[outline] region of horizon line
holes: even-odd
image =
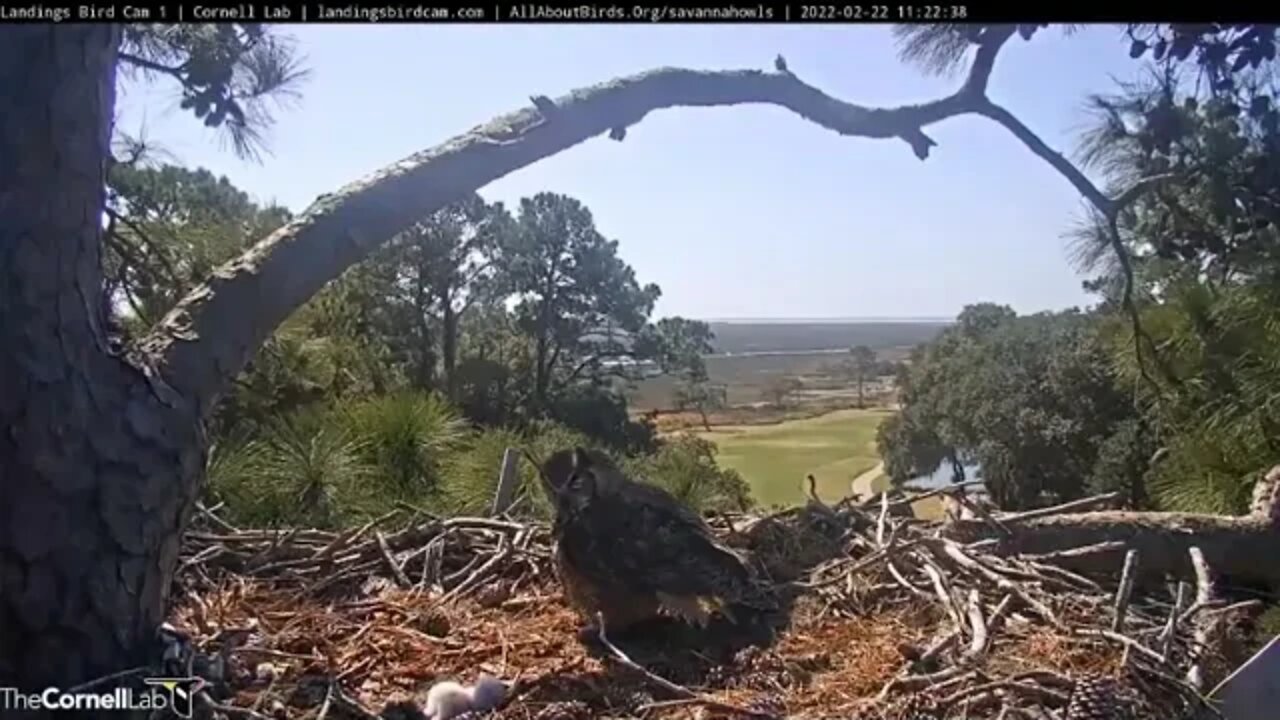
[[[864,317],[736,317],[701,318],[702,322],[732,324],[849,324],[868,323],[950,323],[956,320],[956,316],[902,316],[898,317],[886,316],[868,316]]]

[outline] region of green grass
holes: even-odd
[[[716,443],[719,449],[717,460],[722,465],[736,470],[750,483],[755,500],[762,505],[790,505],[803,502],[807,496],[805,476],[811,472],[817,480],[818,495],[825,501],[833,502],[849,494],[852,479],[877,465],[879,461],[874,444],[876,428],[881,420],[893,411],[883,409],[866,410],[840,410],[816,417],[770,425],[720,426],[698,435]]]

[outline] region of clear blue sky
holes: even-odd
[[[939,144],[925,163],[900,140],[844,139],[776,107],[664,110],[630,129],[624,143],[598,138],[500,180],[480,191],[488,199],[508,202],[546,189],[582,199],[643,281],[657,282],[664,291],[656,314],[708,318],[952,317],[966,303],[985,300],[1010,304],[1021,313],[1087,303],[1067,258],[1065,235],[1082,204],[1070,186],[999,127],[981,118],[958,118],[936,125],[929,133]],[[135,132],[145,118],[147,134],[185,164],[208,167],[255,196],[301,210],[315,197],[529,101],[530,94],[556,95],[603,79],[666,65],[714,69],[769,68],[779,52],[800,77],[838,97],[864,104],[891,105],[932,99],[952,90],[959,79],[930,77],[898,60],[888,26],[689,25],[502,25],[498,26],[328,25],[288,27],[313,73],[297,106],[280,112],[262,165],[235,159],[201,124],[178,109],[175,88],[133,89],[119,99],[122,128]],[[1114,27],[1098,26],[1066,39],[1057,30],[1010,42],[997,64],[989,92],[1059,150],[1069,150],[1084,121],[1083,98],[1139,71]]]

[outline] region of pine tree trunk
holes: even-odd
[[[456,381],[456,367],[457,345],[459,326],[459,318],[452,305],[451,293],[445,292],[440,299],[442,306],[442,354],[445,394],[451,400],[456,399],[457,392]]]
[[[115,55],[120,29],[106,25],[29,25],[0,29],[0,95],[6,99],[0,118],[0,371],[0,651],[0,685],[36,689],[52,685],[64,687],[149,660],[150,640],[163,616],[183,523],[191,506],[202,461],[202,440],[194,409],[160,387],[154,391],[142,373],[110,352],[105,339],[100,257],[104,173],[114,101]]]

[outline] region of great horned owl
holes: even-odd
[[[630,480],[601,453],[577,448],[555,452],[542,465],[542,484],[556,512],[552,529],[557,570],[568,601],[593,624],[601,612],[607,630],[619,630],[660,614],[673,615],[702,627],[717,609],[733,620],[732,605],[767,608],[769,601],[760,593],[745,562],[715,538],[708,525],[694,512],[660,487]]]

